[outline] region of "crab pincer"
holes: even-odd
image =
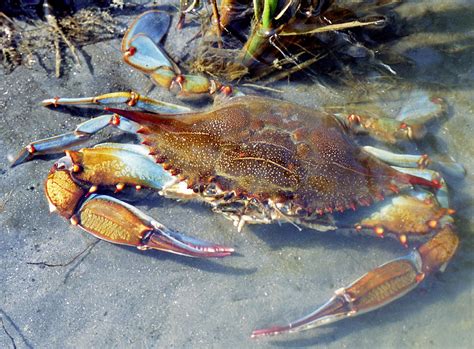
[[[235,249],[189,237],[168,228],[134,207],[117,199],[104,195],[95,195],[84,202],[76,214],[71,217],[71,221],[86,231],[99,238],[113,243],[134,246],[141,250],[154,249],[190,257],[223,257],[231,255]]]
[[[346,287],[336,290],[334,296],[315,311],[295,321],[283,326],[273,326],[268,328],[255,330],[251,333],[252,338],[303,331],[325,325],[333,322],[365,313],[379,308],[401,297],[416,287],[429,275],[435,272],[444,270],[456,251],[460,240],[455,233],[451,224],[446,224],[433,238],[412,251],[407,255],[393,260],[373,269]]]
[[[170,22],[170,18],[168,14],[162,11],[151,10],[142,14],[131,24],[122,41],[122,48],[123,58],[126,63],[143,72],[149,75],[153,82],[158,85],[168,89],[176,94],[181,98],[198,98],[204,95],[211,95],[221,90],[222,84],[219,82],[201,75],[187,74],[182,74],[180,69],[167,54],[161,46],[160,42],[167,32]]]
[[[233,253],[235,249],[189,237],[175,231],[171,230],[133,206],[116,198],[106,195],[96,194],[99,185],[88,183],[84,180],[89,176],[88,172],[100,173],[94,168],[101,167],[116,154],[122,155],[134,147],[120,148],[97,147],[95,151],[85,155],[79,152],[69,152],[53,166],[45,182],[45,190],[51,211],[56,211],[72,223],[98,238],[112,243],[133,246],[141,250],[154,249],[191,257],[225,257]],[[152,186],[151,181],[156,186],[160,181],[164,182],[170,178],[159,170],[157,174],[147,173],[145,168],[141,173],[146,176],[148,181],[140,181],[126,174],[132,169],[125,167],[126,157],[121,161],[115,161],[123,180],[127,177],[129,181],[135,181],[137,190],[141,190],[142,185]],[[143,158],[140,164],[146,167],[147,158]],[[107,184],[107,178],[98,178],[102,183]],[[123,188],[124,184],[119,182],[115,189]],[[128,166],[136,166],[138,162],[131,162]],[[84,164],[84,158],[89,162]]]

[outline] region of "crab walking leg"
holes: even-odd
[[[363,146],[363,149],[367,152],[373,155],[383,161],[391,165],[403,167],[418,168],[426,168],[431,162],[431,160],[426,154],[420,155],[400,154],[396,153],[370,146]]]
[[[112,121],[112,115],[102,115],[87,121],[78,125],[74,131],[59,135],[35,141],[29,144],[24,148],[22,150],[12,164],[11,167],[16,166],[24,162],[31,160],[34,156],[61,152],[68,147],[82,143],[88,140],[95,133],[108,126]]]
[[[401,297],[413,289],[428,275],[439,270],[443,271],[446,266],[456,251],[459,241],[450,224],[446,224],[433,238],[406,256],[393,260],[370,271],[348,286],[337,290],[331,299],[314,312],[296,321],[284,326],[277,326],[253,331],[252,338],[288,332],[297,332],[321,326],[346,318],[351,317],[377,309]]]
[[[434,161],[426,154],[421,155],[399,154],[385,150],[370,146],[364,146],[363,149],[381,160],[391,165],[406,168],[418,168],[423,169],[428,167],[436,170],[441,171],[460,178],[464,177],[466,172],[463,166],[453,160],[447,161]]]
[[[24,147],[12,163],[11,168],[30,160],[35,156],[40,155],[58,153],[68,148],[85,142],[90,139],[93,135],[106,127],[111,125],[125,132],[135,134],[141,128],[138,124],[123,117],[118,117],[112,114],[103,114],[78,125],[74,131],[59,135],[35,141]]]
[[[401,109],[395,118],[383,117],[375,117],[370,115],[358,114],[351,114],[335,113],[336,117],[355,134],[368,134],[372,137],[381,141],[394,144],[399,141],[414,140],[422,139],[426,134],[428,124],[438,119],[446,113],[447,105],[443,99],[439,98],[434,98],[421,91],[415,91],[406,98],[404,103],[405,107]]]
[[[413,121],[409,123],[390,118],[382,117],[378,118],[364,115],[355,114],[351,114],[347,116],[339,114],[335,116],[356,134],[368,134],[372,137],[381,141],[393,144],[398,141],[413,140],[418,140],[424,137],[427,131],[424,124],[416,121]]]
[[[398,171],[405,173],[431,181],[439,184],[439,187],[435,194],[437,202],[441,208],[448,209],[449,207],[449,195],[447,185],[445,179],[436,171],[426,169],[408,168],[391,166]]]
[[[73,98],[65,98],[57,97],[46,99],[40,103],[44,106],[52,106],[56,107],[60,105],[98,105],[119,104],[124,103],[130,106],[136,107],[147,111],[159,113],[171,113],[175,114],[188,112],[192,110],[187,107],[161,101],[145,96],[143,96],[133,91],[127,92],[121,91],[123,92],[114,92],[91,97]]]
[[[122,190],[124,184],[117,181],[127,181],[146,185],[151,183],[155,189],[165,186],[174,180],[171,175],[158,166],[148,166],[147,162],[152,163],[152,160],[140,155],[141,151],[134,147],[124,147],[109,145],[97,148],[98,152],[87,156],[79,152],[71,153],[56,162],[49,174],[45,184],[45,190],[51,210],[56,212],[94,236],[112,243],[134,246],[142,250],[149,249],[156,249],[192,257],[224,257],[229,255],[235,250],[231,248],[184,236],[167,228],[155,220],[131,205],[109,196],[92,194],[98,187],[87,182],[88,174],[101,179],[103,184],[117,183],[117,190]],[[104,164],[115,165],[108,177],[99,176]],[[134,170],[139,172],[142,177],[133,179],[134,175]],[[90,162],[87,166],[82,162],[79,166],[78,159]],[[135,169],[139,165],[143,165],[146,169]],[[130,157],[134,155],[138,158],[134,161]],[[113,155],[115,151],[117,156],[114,162]]]

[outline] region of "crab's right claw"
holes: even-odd
[[[191,257],[224,257],[233,253],[235,249],[188,237],[167,228],[152,218],[133,206],[110,196],[90,194],[72,176],[68,167],[73,166],[67,158],[57,163],[50,172],[45,184],[45,189],[51,211],[56,211],[64,217],[70,219],[71,223],[80,227],[84,230],[100,239],[113,243],[137,247],[142,250],[155,249]]]
[[[373,310],[386,304],[402,296],[415,287],[422,279],[418,276],[422,271],[418,271],[420,262],[415,253],[385,264],[369,272],[347,287],[337,290],[332,298],[315,311],[285,326],[276,326],[269,328],[256,330],[251,334],[252,338],[263,336],[274,335],[286,332],[299,332],[324,325],[349,317]]]
[[[71,218],[72,222],[93,235],[101,239],[114,243],[134,246],[141,250],[154,249],[190,257],[224,257],[233,253],[234,249],[185,236],[169,229],[133,206],[112,197],[103,195],[93,196],[83,203],[75,215]]]
[[[170,24],[170,15],[165,12],[155,10],[151,10],[143,13],[134,20],[125,34],[122,43],[122,51],[124,52],[130,48],[132,39],[138,35],[144,35],[150,38],[155,44],[159,44],[168,31]]]

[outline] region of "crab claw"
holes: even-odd
[[[368,312],[381,307],[404,295],[417,286],[423,280],[424,276],[422,272],[422,258],[416,250],[407,255],[393,260],[374,269],[352,283],[348,286],[336,290],[334,296],[329,299],[326,303],[313,312],[285,326],[276,326],[265,329],[254,330],[250,336],[253,338],[265,336],[304,331]]]
[[[173,81],[180,72],[179,67],[172,61],[161,47],[159,43],[168,30],[170,19],[169,15],[160,11],[148,11],[138,17],[132,24],[122,40],[122,48],[123,58],[126,63],[148,74],[152,74],[152,78],[158,85],[169,88]]]
[[[186,236],[177,232],[173,231],[154,221],[153,225],[155,229],[144,235],[142,239],[143,244],[142,247],[147,248],[152,248],[176,254],[184,255],[190,257],[224,257],[233,253],[235,249],[211,243],[194,238]]]
[[[168,89],[181,98],[197,98],[220,91],[223,86],[218,82],[199,75],[183,75],[179,67],[168,55],[159,43],[167,32],[170,22],[170,16],[166,13],[161,11],[153,10],[142,14],[133,22],[123,38],[121,50],[125,62],[135,68],[149,75],[153,82],[158,85]],[[232,91],[228,85],[223,91]]]
[[[407,255],[394,259],[371,270],[348,286],[337,290],[332,298],[318,309],[308,315],[285,326],[277,326],[253,331],[251,338],[291,332],[299,332],[331,323],[345,318],[352,317],[377,309],[403,296],[421,283],[426,276],[438,271],[443,271],[457,249],[459,240],[451,224],[445,224],[434,237]]]
[[[125,51],[130,48],[130,43],[136,35],[144,35],[150,38],[155,44],[159,44],[162,39],[166,34],[170,25],[171,20],[170,15],[162,11],[152,10],[143,13],[134,20],[127,31],[122,41],[122,50]]]
[[[255,330],[251,333],[251,338],[276,335],[282,333],[287,333],[298,332],[321,326],[338,320],[348,316],[351,310],[347,307],[350,303],[345,300],[343,295],[335,294],[330,300],[315,311],[295,321],[283,326],[273,326],[268,328]]]
[[[191,257],[224,257],[233,253],[235,249],[185,236],[169,229],[154,219],[133,206],[115,198],[104,195],[91,195],[81,206],[71,218],[72,224],[77,225],[89,233],[99,238],[113,243],[134,246],[141,250],[154,249]]]
[[[79,180],[73,177],[74,167],[72,159],[68,156],[61,159],[53,166],[45,184],[45,190],[51,211],[55,211],[87,232],[101,239],[112,243],[133,246],[141,250],[154,249],[191,257],[224,257],[234,253],[233,248],[207,242],[186,236],[171,230],[133,206],[110,196],[93,194],[97,187],[93,186],[87,191]]]

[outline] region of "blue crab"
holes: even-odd
[[[428,275],[444,269],[455,253],[458,245],[445,181],[440,174],[428,167],[460,166],[433,162],[425,155],[402,155],[367,146],[361,148],[355,140],[359,134],[366,133],[379,140],[395,142],[423,137],[423,125],[415,122],[378,118],[362,114],[342,114],[310,109],[284,101],[254,96],[239,96],[221,99],[206,111],[193,111],[186,107],[162,102],[131,92],[116,92],[94,97],[78,98],[54,98],[43,101],[43,105],[96,104],[126,103],[133,108],[129,110],[106,107],[107,113],[78,125],[73,132],[29,143],[20,153],[13,165],[18,165],[38,155],[59,152],[84,142],[105,127],[112,126],[138,137],[141,144],[106,143],[76,151],[66,150],[66,155],[54,164],[45,182],[45,191],[51,209],[94,236],[113,243],[135,246],[141,250],[157,249],[192,257],[226,257],[233,253],[233,248],[207,242],[175,232],[130,204],[116,198],[112,194],[130,188],[137,190],[152,189],[166,197],[204,202],[233,222],[239,230],[246,224],[292,223],[322,231],[343,229],[358,232],[362,231],[379,236],[394,236],[405,246],[412,240],[424,240],[408,254],[373,269],[349,285],[336,291],[334,296],[314,312],[290,324],[253,331],[252,337],[305,330],[376,309],[402,296],[414,288]],[[123,39],[122,50],[126,62],[150,74],[154,82],[177,86],[184,92],[188,83],[194,90],[202,77],[182,75],[158,44],[162,35],[157,33],[157,12],[152,10],[133,23]],[[430,118],[444,107],[442,100],[423,101],[432,109]],[[225,95],[228,87],[219,86]]]

